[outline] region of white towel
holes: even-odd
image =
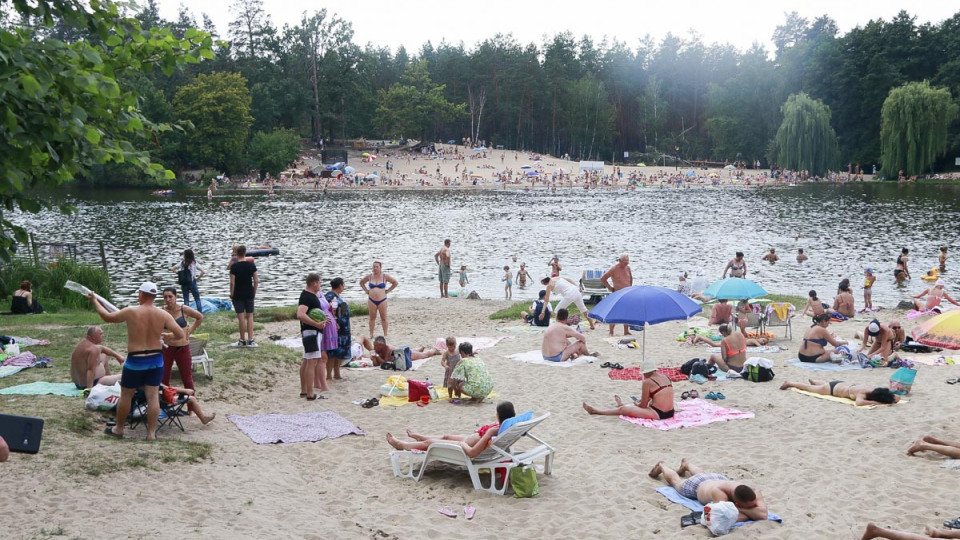
[[[552,362],[544,360],[540,350],[535,350],[524,353],[520,353],[507,356],[506,358],[520,361],[524,363],[544,365],[556,367],[570,367],[578,365],[582,365],[595,362],[598,358],[591,356],[581,356],[576,359],[562,362]]]

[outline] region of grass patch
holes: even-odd
[[[86,434],[96,432],[97,425],[88,413],[84,411],[77,411],[77,412],[67,415],[62,421],[65,428],[70,431],[77,434]]]
[[[71,280],[85,285],[110,301],[111,286],[108,274],[101,267],[82,264],[67,258],[61,258],[54,262],[47,264],[36,264],[31,260],[15,259],[0,267],[0,297],[5,299],[20,287],[22,281],[27,280],[31,282],[34,298],[48,311],[56,312],[62,309],[86,309],[92,311],[92,306],[85,297],[63,288],[66,281]]]
[[[530,304],[527,302],[515,302],[514,304],[506,308],[497,311],[490,315],[489,314],[489,319],[494,320],[507,320],[520,319],[522,312],[529,309]]]
[[[161,438],[151,442],[131,438],[111,442],[123,446],[109,451],[102,450],[75,453],[68,457],[63,467],[66,473],[76,476],[91,476],[98,477],[125,470],[140,468],[159,471],[166,470],[166,465],[174,463],[199,463],[210,458],[212,451],[212,444]]]
[[[296,305],[285,306],[262,308],[258,308],[254,316],[255,322],[265,323],[274,322],[282,322],[296,319],[297,304]],[[351,317],[366,316],[370,313],[366,303],[349,303]]]

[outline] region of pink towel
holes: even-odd
[[[619,416],[624,420],[642,426],[664,431],[688,427],[700,426],[715,422],[754,418],[754,413],[725,408],[701,399],[696,399],[688,401],[682,401],[677,404],[677,410],[673,418],[662,420],[653,420]]]

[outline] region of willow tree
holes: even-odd
[[[836,134],[830,124],[831,118],[830,109],[822,101],[813,99],[803,92],[789,96],[782,108],[783,119],[773,141],[770,158],[771,162],[788,169],[808,171],[812,174],[825,174],[838,158],[838,146]]]
[[[881,115],[881,161],[883,171],[889,176],[903,170],[907,175],[919,174],[928,168],[947,148],[947,128],[957,114],[957,107],[953,102],[949,90],[942,88],[931,88],[928,81],[909,83],[891,90],[883,104]]]

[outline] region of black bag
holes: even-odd
[[[379,367],[383,370],[395,370],[396,368],[395,363],[393,362],[383,362]]]
[[[680,368],[681,373],[690,377],[694,375],[701,375],[708,378],[712,374],[716,372],[716,366],[709,366],[705,359],[695,358],[684,363]]]
[[[755,364],[751,364],[744,367],[743,371],[741,372],[741,376],[745,379],[752,382],[767,382],[774,379],[775,375],[772,369],[760,366]]]
[[[192,276],[189,268],[184,268],[177,271],[178,283],[183,284],[190,285],[192,282]]]

